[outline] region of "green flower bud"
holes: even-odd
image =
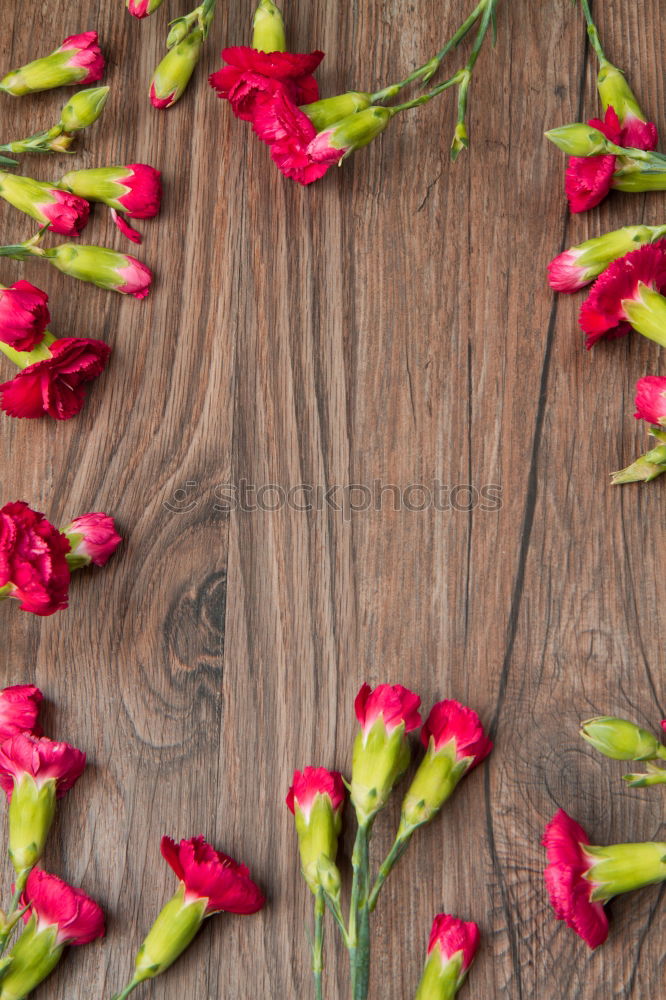
[[[467,130],[464,121],[462,121],[457,123],[455,130],[451,148],[451,160],[455,161],[460,153],[460,152],[469,147],[469,142]]]
[[[611,759],[620,760],[653,760],[662,755],[663,746],[655,735],[629,721],[612,717],[595,717],[583,723],[580,732],[581,736],[598,751]]]
[[[590,861],[590,867],[584,876],[594,887],[590,897],[592,902],[606,902],[615,895],[640,888],[666,880],[666,843],[646,842],[640,843],[617,844],[604,847],[599,847],[585,844],[580,846],[583,853]]]
[[[169,50],[154,72],[150,88],[150,100],[154,107],[162,109],[168,108],[177,102],[184,92],[199,60],[204,40],[204,32],[198,28],[189,33],[182,41]]]
[[[397,836],[412,830],[430,821],[439,811],[474,762],[474,756],[457,760],[455,741],[448,742],[439,752],[435,751],[434,740],[431,736],[428,748],[402,803],[400,828]]]
[[[11,963],[0,981],[0,1000],[22,1000],[36,988],[53,970],[62,956],[64,945],[58,943],[58,927],[52,924],[39,931],[34,915],[16,942],[9,957]]]
[[[319,794],[315,799],[307,815],[296,805],[294,813],[303,875],[310,889],[315,893],[322,883],[321,874],[333,890],[332,895],[339,895],[340,887],[340,875],[334,863],[337,854],[338,840],[341,828],[341,811],[334,812],[329,795]]]
[[[624,73],[608,61],[602,63],[598,74],[597,85],[604,111],[611,105],[616,112],[621,125],[627,117],[636,118],[644,122],[647,120],[626,80]]]
[[[136,957],[134,983],[153,978],[168,969],[191,943],[202,924],[206,914],[207,899],[198,898],[188,903],[185,899],[185,888],[182,884],[169,902],[164,906],[142,944]]]
[[[132,175],[132,170],[125,166],[110,166],[72,171],[63,176],[58,183],[60,187],[88,200],[101,202],[119,211],[126,211],[125,206],[120,200],[131,188],[122,182]]]
[[[310,104],[301,106],[300,110],[306,114],[318,132],[322,131],[347,116],[366,109],[371,106],[371,97],[370,93],[350,91],[346,93],[314,102]]]
[[[56,803],[56,779],[50,779],[38,784],[30,774],[24,774],[14,787],[9,806],[9,855],[14,868],[19,876],[32,868],[40,860],[55,815]]]
[[[253,32],[251,48],[265,52],[285,52],[287,47],[284,21],[280,10],[272,0],[261,0],[253,16]]]
[[[605,137],[601,131],[582,123],[577,123],[546,131],[545,136],[559,148],[568,155],[584,157],[618,153],[618,147]]]
[[[106,104],[110,90],[108,86],[85,89],[76,93],[61,110],[60,124],[67,133],[75,132],[91,125],[99,118]]]

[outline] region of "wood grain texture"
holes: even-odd
[[[656,999],[663,992],[666,911],[657,888],[615,902],[610,942],[593,955],[551,915],[543,889],[541,831],[557,805],[572,811],[599,843],[665,837],[660,790],[627,790],[619,779],[624,767],[599,759],[576,735],[580,719],[610,711],[653,726],[666,712],[663,676],[663,483],[610,490],[606,475],[643,450],[647,438],[631,417],[635,378],[664,370],[658,349],[637,336],[585,353],[575,320],[579,299],[551,296],[543,269],[559,248],[626,223],[664,221],[664,196],[614,196],[588,216],[569,218],[562,193],[564,158],[541,138],[545,129],[595,112],[594,75],[580,18],[568,0],[507,0],[500,9],[498,43],[479,59],[471,100],[471,149],[453,168],[447,156],[455,109],[447,96],[394,122],[381,139],[307,191],[279,177],[263,148],[204,84],[223,44],[247,40],[252,5],[221,4],[196,81],[177,108],[157,114],[144,95],[171,18],[184,6],[168,2],[144,24],[130,19],[121,3],[3,0],[2,66],[15,66],[75,31],[97,27],[109,58],[110,105],[67,166],[148,160],[165,173],[164,213],[145,225],[141,255],[158,272],[154,292],[144,304],[92,289],[38,266],[3,263],[0,281],[29,277],[50,292],[55,333],[103,337],[115,347],[112,362],[79,418],[63,423],[1,420],[2,501],[23,497],[58,523],[91,508],[116,513],[127,541],[108,569],[76,575],[69,612],[42,621],[3,604],[1,681],[38,683],[47,694],[46,732],[87,749],[92,766],[61,807],[46,863],[102,902],[110,920],[106,941],[73,952],[37,996],[57,1000],[107,997],[126,980],[134,950],[174,882],[157,849],[160,836],[202,834],[248,863],[270,897],[269,907],[253,919],[215,918],[169,975],[142,989],[144,998],[310,996],[306,935],[311,902],[299,876],[294,833],[283,800],[293,768],[314,762],[347,770],[354,729],[352,700],[362,680],[403,682],[419,690],[426,704],[449,695],[472,704],[493,728],[497,750],[414,845],[387,887],[376,914],[373,1000],[403,1000],[414,994],[432,915],[443,908],[481,923],[484,945],[465,994],[471,999],[562,1000]],[[286,12],[292,49],[328,51],[319,76],[324,93],[397,79],[433,52],[466,11],[468,0],[410,5],[369,0],[346,7],[293,0]],[[387,491],[381,510],[225,511],[219,497],[225,484],[320,487],[431,484],[500,485],[502,510],[394,510]],[[598,14],[607,52],[623,67],[664,134],[664,29],[660,0],[608,0]],[[22,99],[1,98],[3,136],[12,139],[55,120],[64,92]],[[348,990],[344,956],[328,951],[327,996],[344,998]],[[128,249],[100,211],[88,240]],[[65,169],[61,160],[25,159],[25,172],[55,180]],[[27,235],[19,215],[1,209],[2,243]],[[375,857],[389,844],[394,812],[378,821]]]

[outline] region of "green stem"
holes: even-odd
[[[370,824],[359,823],[352,855],[352,863],[353,873],[348,935],[352,985],[352,1000],[366,1000],[368,991],[369,971],[369,942],[367,905],[368,887],[368,863]]]
[[[581,0],[581,4],[587,27],[587,31],[590,42],[600,62],[606,62],[608,61],[600,42],[599,35],[596,25],[592,17],[591,11],[588,0]]]
[[[140,983],[143,980],[137,980],[133,979],[120,993],[115,994],[112,998],[112,1000],[126,1000],[126,999]]]
[[[31,870],[28,870],[17,876],[15,889],[10,906],[9,914],[6,919],[6,926],[0,933],[0,956],[5,952],[8,942],[14,928],[24,912],[25,908],[20,906],[21,897]]]
[[[395,865],[406,850],[410,841],[414,831],[412,830],[404,834],[398,834],[389,852],[380,867],[374,884],[368,899],[368,907],[370,912],[373,912],[377,904],[378,898],[384,883]]]
[[[323,921],[325,913],[325,901],[323,888],[319,887],[315,896],[314,911],[314,939],[312,951],[312,965],[315,984],[315,1000],[322,1000],[323,996],[322,976],[323,968],[323,941],[324,937],[323,926]]]
[[[382,102],[395,96],[405,87],[420,78],[425,84],[434,76],[444,58],[449,52],[460,44],[484,11],[490,5],[494,5],[495,0],[481,0],[474,10],[436,55],[399,82],[381,89],[372,95],[371,100],[373,104]]]
[[[325,902],[333,916],[343,938],[344,943],[347,948],[349,947],[349,938],[348,931],[343,918],[339,900],[325,894],[324,896]]]

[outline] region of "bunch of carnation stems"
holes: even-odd
[[[400,685],[381,684],[373,690],[365,683],[355,701],[356,715],[361,727],[354,744],[350,782],[345,781],[339,772],[312,767],[296,772],[286,802],[295,819],[303,876],[314,897],[314,931],[312,949],[315,1000],[323,1000],[324,911],[328,908],[349,955],[352,1000],[366,1000],[369,988],[371,949],[371,918],[384,883],[406,850],[416,830],[432,820],[450,797],[459,781],[489,753],[492,747],[475,712],[451,699],[435,704],[420,734],[426,752],[403,799],[399,827],[392,846],[373,879],[370,864],[370,846],[375,819],[388,803],[393,790],[408,767],[412,756],[407,735],[421,726],[420,697]],[[451,1000],[462,985],[479,941],[476,925],[441,913],[434,922],[424,973],[416,995],[419,1000]],[[347,791],[356,816],[357,829],[351,858],[352,878],[348,918],[342,915],[341,876],[335,860]],[[443,923],[448,932],[442,937]]]
[[[666,881],[666,843],[653,841],[615,844],[604,846],[592,845],[586,831],[564,809],[560,809],[547,825],[543,839],[548,861],[545,871],[546,885],[556,917],[566,923],[592,950],[604,943],[609,933],[609,922],[604,905],[615,896]],[[595,749],[612,760],[644,762],[647,770],[625,775],[624,780],[631,787],[649,787],[666,784],[666,770],[662,765],[666,758],[666,748],[654,733],[628,720],[610,716],[597,716],[582,723],[581,736]],[[666,733],[666,719],[660,724]]]

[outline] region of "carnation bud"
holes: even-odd
[[[135,18],[142,19],[154,13],[164,0],[126,0],[126,8]]]
[[[455,161],[460,153],[465,149],[469,147],[469,140],[466,126],[464,120],[457,123],[454,133],[454,136],[451,147],[451,160]]]
[[[164,906],[142,944],[136,957],[134,983],[138,983],[156,976],[168,969],[190,944],[201,926],[206,914],[207,899],[196,898],[189,902],[185,898],[185,888],[182,884],[168,903]]]
[[[340,161],[354,151],[367,145],[384,130],[395,113],[392,109],[383,107],[369,107],[364,110],[349,115],[318,134],[308,146],[308,152],[316,163],[334,160]]]
[[[150,270],[134,257],[102,247],[65,243],[44,251],[43,256],[59,270],[75,278],[92,283],[100,287],[131,295],[137,298],[143,298],[148,295],[152,277]]]
[[[107,86],[82,90],[73,95],[61,111],[60,124],[65,131],[69,133],[75,132],[91,125],[99,118],[106,104],[110,90]]]
[[[597,129],[582,123],[577,123],[546,131],[545,136],[566,154],[578,157],[586,157],[617,153],[619,148],[604,136],[602,132]]]
[[[479,943],[479,933],[477,925],[472,922],[466,922],[445,914],[439,914],[435,918],[432,926],[424,970],[417,992],[415,1000],[452,1000],[465,981],[469,969],[474,959]]]
[[[308,768],[301,772],[296,771],[286,802],[295,819],[303,875],[311,891],[316,894],[321,886],[332,899],[340,896],[340,874],[335,863],[345,798],[345,789],[341,775],[337,772],[331,772],[323,768]]]
[[[591,902],[606,902],[616,895],[666,880],[666,843],[659,842],[617,844],[600,847],[586,844],[581,847],[590,864],[583,877],[594,887],[590,896]]]
[[[53,778],[39,783],[29,774],[24,774],[14,786],[9,805],[9,857],[19,878],[30,870],[41,858],[55,814],[57,781]]]
[[[581,736],[598,751],[611,759],[620,760],[652,760],[666,755],[666,750],[654,734],[627,720],[604,716],[592,718],[583,723],[580,732]]]
[[[633,118],[646,122],[646,117],[641,109],[635,96],[628,84],[624,73],[618,68],[606,60],[601,65],[597,80],[597,86],[604,112],[612,106],[616,112],[621,125],[629,118]]]
[[[323,99],[300,107],[301,111],[306,114],[318,132],[322,131],[335,123],[348,116],[370,107],[372,98],[370,93],[350,91],[333,97]]]
[[[253,34],[251,48],[265,52],[285,52],[287,47],[284,21],[280,10],[272,0],[261,0],[253,16]]]
[[[176,103],[184,92],[199,60],[204,40],[204,32],[198,28],[189,33],[182,41],[169,50],[154,72],[150,88],[150,100],[155,108],[165,109]]]
[[[68,37],[59,48],[47,56],[36,60],[6,75],[0,82],[0,90],[15,96],[20,96],[64,86],[91,83],[100,79],[104,70],[104,58],[98,44],[97,32],[90,31],[81,34]]]

